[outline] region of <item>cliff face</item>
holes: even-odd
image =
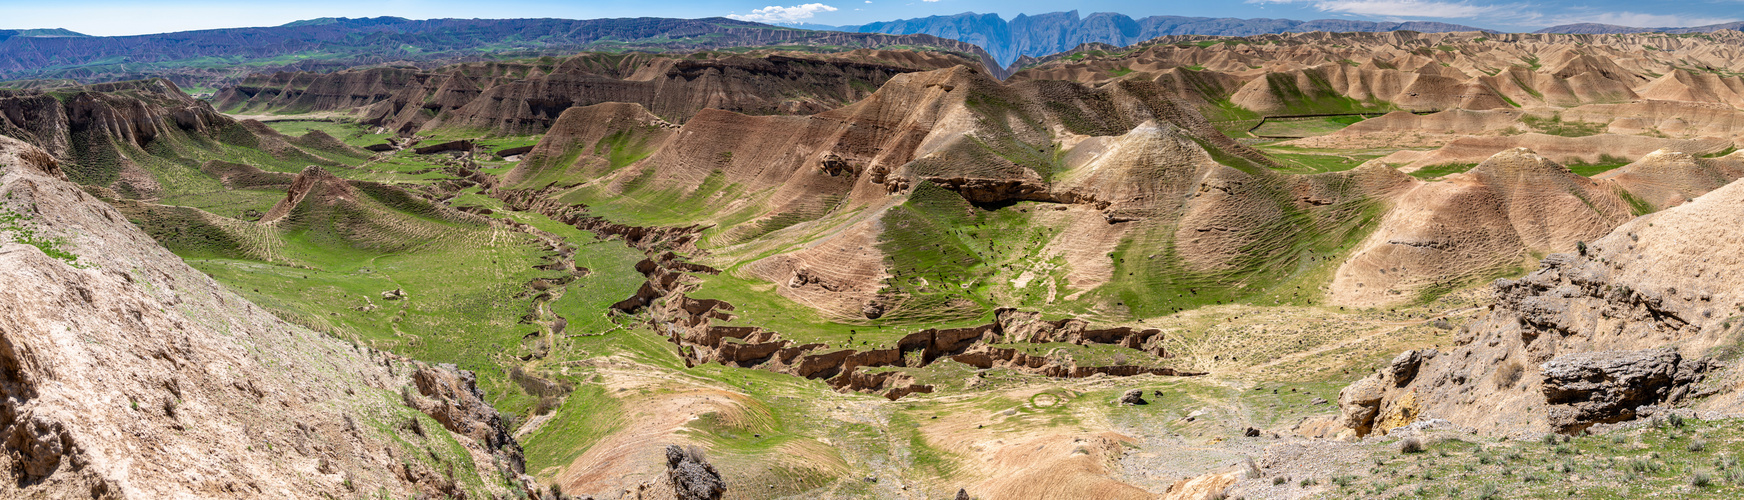
[[[867,50],[828,55],[770,54],[754,57],[731,55],[693,59],[646,55],[583,54],[558,63],[543,65],[487,64],[458,65],[427,72],[389,67],[319,75],[286,73],[255,76],[215,98],[218,108],[236,112],[298,112],[360,109],[364,121],[404,133],[446,127],[506,134],[542,133],[565,109],[607,102],[637,103],[665,120],[683,123],[706,107],[755,115],[813,114],[863,99],[898,74],[977,63],[941,53],[896,53]]]
[[[1340,401],[1345,426],[1357,434],[1382,433],[1420,418],[1438,418],[1493,434],[1576,432],[1593,425],[1625,421],[1658,411],[1658,407],[1712,394],[1694,405],[1698,408],[1736,408],[1741,396],[1727,381],[1734,375],[1724,369],[1744,333],[1744,258],[1732,250],[1744,233],[1744,183],[1735,182],[1680,206],[1633,220],[1571,254],[1550,254],[1537,271],[1517,280],[1498,280],[1493,287],[1497,301],[1488,314],[1462,328],[1456,346],[1445,352],[1431,350],[1406,352],[1388,367],[1344,389]]]
[[[34,144],[62,162],[69,178],[78,183],[108,187],[137,196],[148,196],[160,189],[152,176],[128,157],[168,144],[190,140],[212,142],[236,123],[205,103],[192,99],[168,80],[142,80],[42,91],[34,90],[0,91],[0,133]]]
[[[521,452],[491,408],[480,400],[468,374],[371,351],[283,322],[183,263],[113,209],[66,180],[50,155],[8,137],[0,141],[0,278],[8,285],[0,289],[0,434],[9,452],[0,456],[0,495],[8,498],[345,497],[383,490],[394,496],[488,497],[506,493],[504,484],[520,484]]]

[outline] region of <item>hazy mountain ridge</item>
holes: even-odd
[[[0,41],[15,37],[40,37],[44,38],[63,37],[90,37],[88,35],[60,28],[39,28],[35,29],[0,29]]]
[[[626,51],[690,51],[753,46],[808,46],[831,50],[899,45],[965,53],[975,60],[980,49],[965,43],[926,36],[833,33],[791,29],[720,18],[694,19],[637,18],[577,20],[555,19],[455,19],[409,20],[397,18],[329,18],[291,23],[284,26],[206,30],[119,37],[0,37],[0,80],[71,79],[86,83],[164,77],[184,87],[223,87],[255,72],[290,71],[331,71],[365,65],[411,65],[571,54],[587,50]]]
[[[1009,65],[1022,56],[1038,57],[1066,51],[1085,43],[1105,43],[1117,46],[1125,46],[1166,35],[1189,35],[1250,36],[1264,34],[1319,31],[1336,32],[1377,32],[1407,30],[1423,32],[1488,31],[1481,28],[1438,22],[1380,22],[1326,19],[1307,21],[1259,18],[1251,19],[1170,16],[1152,16],[1136,19],[1122,14],[1101,12],[1082,17],[1075,10],[1034,15],[1021,14],[1008,21],[993,13],[981,14],[969,12],[948,16],[934,16],[838,27],[842,31],[900,34],[927,34],[976,44],[984,48],[1002,65]]]
[[[1596,23],[1579,23],[1554,26],[1539,30],[1534,33],[1587,34],[1619,34],[1661,32],[1671,34],[1680,34],[1703,33],[1724,30],[1737,30],[1744,29],[1744,21],[1692,27],[1664,27],[1648,28]]]

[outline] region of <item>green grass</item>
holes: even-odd
[[[1420,179],[1429,180],[1437,179],[1451,174],[1467,172],[1478,165],[1476,164],[1454,164],[1446,164],[1426,166],[1418,169],[1409,174]]]
[[[78,262],[80,258],[63,247],[67,245],[65,238],[54,238],[42,236],[35,225],[33,217],[13,211],[9,208],[0,206],[0,238],[10,241],[36,247],[48,256],[64,261],[76,267],[86,267]]]
[[[1626,158],[1619,157],[1606,154],[1607,155],[1601,155],[1598,161],[1594,163],[1587,163],[1583,161],[1575,161],[1567,163],[1566,166],[1575,174],[1587,177],[1591,177],[1627,165],[1632,162]]]
[[[1280,169],[1292,173],[1313,173],[1336,172],[1350,170],[1370,160],[1382,157],[1383,155],[1373,154],[1300,153],[1284,152],[1268,149],[1262,149],[1267,155],[1284,168]]]
[[[1581,137],[1602,134],[1607,130],[1608,125],[1603,123],[1570,121],[1564,121],[1559,114],[1554,114],[1549,118],[1538,117],[1528,114],[1522,114],[1521,120],[1524,124],[1546,134],[1567,137]]]
[[[622,402],[609,394],[599,384],[579,383],[575,391],[569,393],[561,406],[556,409],[553,417],[536,431],[522,438],[528,473],[544,476],[541,472],[549,468],[567,466],[603,438],[620,429],[623,424],[621,414],[624,410]]]
[[[1365,118],[1361,115],[1342,115],[1344,116],[1321,117],[1302,119],[1270,119],[1250,132],[1256,136],[1276,137],[1287,137],[1294,138],[1319,136],[1334,133]]]
[[[1140,227],[1118,246],[1111,256],[1114,263],[1113,279],[1094,292],[1105,304],[1124,309],[1133,317],[1155,317],[1210,305],[1231,303],[1313,305],[1322,299],[1318,287],[1330,279],[1338,257],[1350,251],[1371,229],[1382,211],[1379,203],[1357,197],[1309,212],[1295,206],[1289,196],[1270,180],[1249,188],[1258,191],[1255,202],[1275,205],[1278,215],[1264,218],[1246,229],[1236,255],[1213,269],[1191,269],[1180,254],[1173,226]]]
[[[1662,496],[1675,491],[1679,498],[1734,498],[1744,493],[1744,471],[1739,468],[1738,456],[1744,452],[1744,442],[1735,421],[1703,421],[1687,418],[1682,426],[1668,423],[1597,435],[1525,441],[1495,441],[1467,436],[1431,438],[1425,452],[1407,455],[1397,453],[1395,438],[1373,446],[1373,467],[1348,476],[1330,491],[1335,496],[1410,496],[1432,498],[1475,497],[1486,491],[1506,492],[1506,498],[1577,498],[1622,499]],[[1508,485],[1504,490],[1492,487],[1499,483]]]

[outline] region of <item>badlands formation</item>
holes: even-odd
[[[413,69],[387,66],[253,75],[201,102],[164,79],[0,93],[2,273],[0,366],[9,496],[27,497],[878,498],[1228,498],[1733,496],[1744,490],[1734,362],[1744,336],[1737,241],[1744,232],[1744,154],[1738,153],[1740,32],[1703,34],[1305,33],[1234,38],[1172,35],[1124,49],[1088,45],[1032,63],[1009,77],[952,53],[879,49],[578,55]]]

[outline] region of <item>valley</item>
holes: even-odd
[[[0,291],[0,366],[7,494],[24,498],[287,497],[295,486],[331,498],[692,498],[681,464],[701,456],[724,489],[702,498],[1540,498],[1731,497],[1740,492],[1737,372],[1742,195],[1736,31],[1600,35],[1322,31],[1244,36],[1163,35],[1123,47],[1089,45],[1001,69],[980,48],[915,49],[860,37],[833,47],[662,45],[663,52],[581,52],[598,46],[551,44],[553,54],[420,59],[419,67],[347,59],[345,67],[226,72],[207,100],[173,77],[0,90],[0,272],[23,284]],[[139,453],[195,471],[178,478],[132,459]]]

